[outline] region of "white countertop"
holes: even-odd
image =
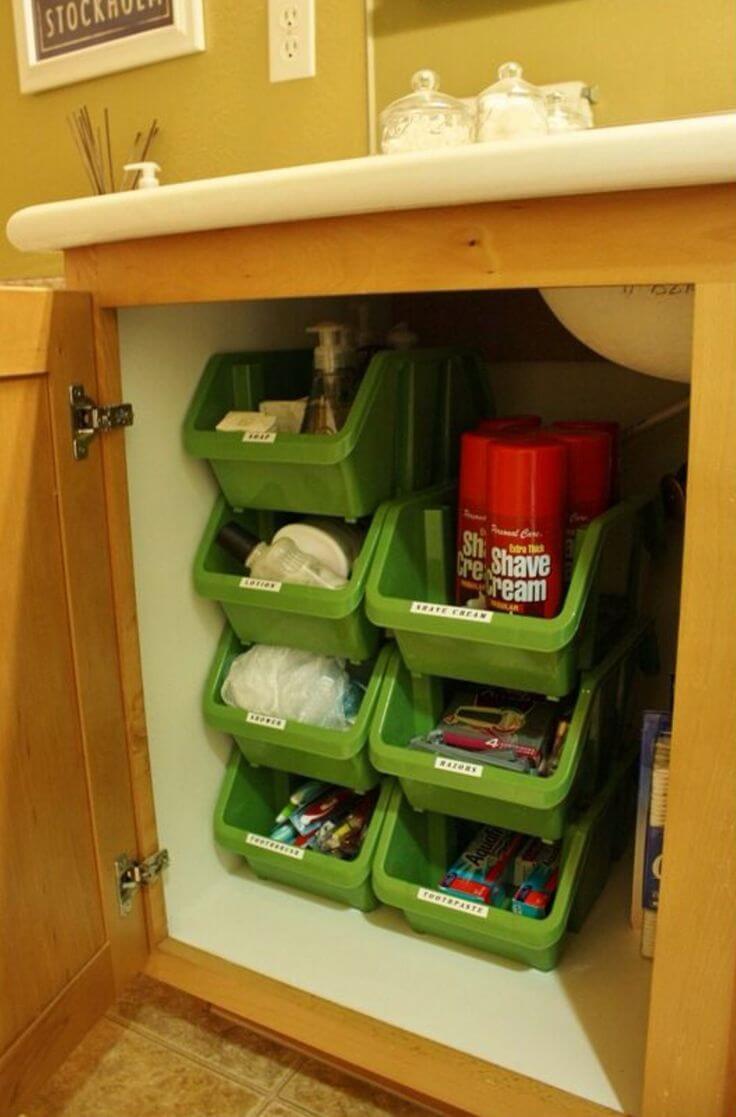
[[[37,205],[18,211],[8,220],[7,235],[14,247],[29,251],[59,250],[86,245],[205,230],[364,213],[551,196],[736,182],[736,112],[476,145],[439,151],[368,157],[193,181],[151,189]]]

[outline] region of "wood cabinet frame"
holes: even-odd
[[[652,987],[642,1117],[732,1117],[736,1109],[736,652],[736,186],[724,185],[497,203],[367,215],[180,235],[74,249],[65,254],[68,287],[92,293],[100,402],[117,400],[121,391],[115,312],[117,307],[323,295],[692,282],[696,287],[686,533],[665,864]],[[194,993],[273,1036],[454,1113],[516,1117],[576,1117],[610,1112],[601,1106],[336,1006],[169,940],[160,891],[153,889],[145,901],[150,974]],[[102,445],[120,666],[140,856],[156,849],[156,833],[145,735],[123,434],[114,432]],[[124,980],[141,963],[137,950],[118,957],[118,980]]]

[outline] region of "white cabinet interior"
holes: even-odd
[[[203,726],[201,692],[224,619],[216,605],[195,597],[190,576],[194,554],[217,491],[207,465],[186,457],[180,437],[183,415],[208,356],[216,350],[301,347],[306,324],[341,314],[339,299],[260,302],[122,310],[119,317],[124,392],[137,414],[127,442],[136,585],[147,720],[159,837],[173,859],[164,885],[170,936],[287,983],[629,1114],[637,1107],[641,1087],[650,965],[639,957],[637,937],[628,930],[629,861],[621,862],[580,936],[572,936],[560,967],[549,975],[414,934],[398,913],[385,909],[365,915],[258,880],[236,858],[215,847],[211,816],[231,742]],[[611,417],[630,423],[669,402],[676,388],[599,362],[557,363],[503,362],[493,373],[499,411],[538,410],[546,418],[584,414],[585,403],[604,392]],[[654,472],[677,461],[683,428],[674,426],[662,461],[643,447],[639,453]],[[677,579],[672,577],[654,602],[657,613],[674,615]],[[391,323],[389,299],[373,302],[377,323]],[[670,663],[674,628],[669,625],[664,663]]]

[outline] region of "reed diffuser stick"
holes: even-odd
[[[104,123],[106,142],[107,162],[110,186],[110,193],[115,192],[115,185],[114,166],[112,152],[112,148],[109,117],[109,112],[107,107],[104,108]]]
[[[88,108],[85,104],[67,117],[72,136],[93,192],[97,194],[112,193],[116,191],[115,172],[109,109],[103,108],[103,126],[95,126]],[[142,162],[149,158],[150,150],[159,132],[158,121],[154,118],[145,133],[137,131],[126,163]],[[141,172],[130,173],[126,172],[121,175],[120,190],[133,189],[137,186]]]
[[[142,162],[146,160],[152,143],[158,133],[157,119],[154,119],[150,127],[140,157],[135,161]],[[139,179],[141,173],[140,169],[135,175],[131,188],[136,190]]]

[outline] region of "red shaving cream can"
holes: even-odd
[[[537,429],[541,426],[541,417],[534,415],[517,415],[481,420],[476,428],[477,432],[493,435],[531,431]]]
[[[488,436],[474,431],[461,435],[460,473],[458,499],[456,587],[455,602],[461,606],[479,600],[483,604],[485,576],[486,521],[487,517],[486,496],[487,450],[490,440]]]
[[[611,439],[611,452],[612,456],[611,477],[610,504],[616,503],[620,498],[620,475],[621,471],[620,452],[620,442],[621,432],[620,423],[613,421],[579,420],[562,420],[552,423],[550,430],[554,433],[563,432],[573,433],[586,430],[601,431],[608,433]]]
[[[572,574],[576,531],[610,508],[612,487],[613,444],[610,432],[592,428],[571,430],[555,427],[553,435],[567,446],[568,460],[568,493],[565,541],[565,578],[568,582]]]
[[[563,589],[563,543],[566,512],[567,470],[567,450],[563,443],[552,436],[540,433],[514,436],[491,441],[488,446],[486,597],[488,609],[548,618],[556,615],[560,607]]]
[[[460,472],[458,500],[456,587],[455,603],[464,606],[471,602],[485,608],[485,574],[487,501],[486,495],[487,477],[487,446],[491,439],[532,430],[541,424],[539,416],[511,416],[482,420],[476,429],[461,436]]]

